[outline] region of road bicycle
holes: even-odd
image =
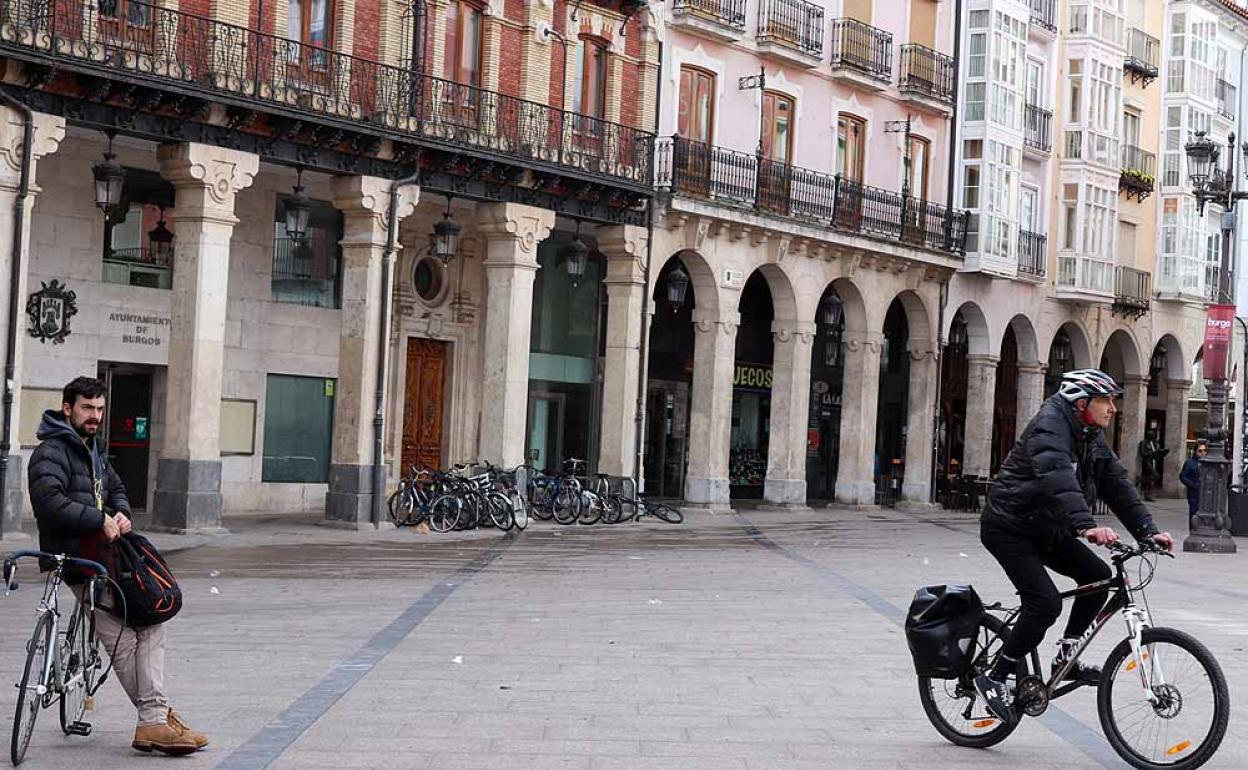
[[[1008,723],[991,716],[973,688],[974,677],[993,666],[1019,615],[1021,609],[988,605],[966,656],[969,663],[956,679],[919,678],[920,699],[926,714],[940,735],[958,746],[985,748],[1001,742],[1017,728],[1023,715],[1037,717],[1044,713],[1050,703],[1085,684],[1064,681],[1065,675],[1115,614],[1123,616],[1128,635],[1111,650],[1096,686],[1100,722],[1110,745],[1127,763],[1142,770],[1190,770],[1206,763],[1217,751],[1226,733],[1230,709],[1227,683],[1221,667],[1206,647],[1192,636],[1176,629],[1153,626],[1144,590],[1155,576],[1158,555],[1173,556],[1155,543],[1111,544],[1114,577],[1078,587],[1061,594],[1063,600],[1091,593],[1110,591],[1107,603],[1067,661],[1046,679],[1036,650],[1019,663],[1013,679],[1016,719]],[[1133,584],[1127,574],[1126,563],[1140,558],[1138,580]]]
[[[22,558],[37,558],[53,566],[46,579],[33,632],[26,646],[27,654],[18,692],[10,750],[11,763],[18,766],[25,757],[39,711],[59,702],[61,729],[67,735],[89,736],[93,727],[84,720],[86,712],[94,706],[94,696],[106,679],[110,669],[104,668],[101,643],[95,632],[96,591],[108,581],[107,569],[93,561],[31,550],[20,550],[6,556],[3,563],[3,576],[6,596],[18,588],[17,563]],[[90,573],[68,622],[62,628],[59,595],[65,568],[85,569]]]

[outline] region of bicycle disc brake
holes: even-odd
[[[1047,709],[1050,699],[1048,690],[1043,680],[1036,676],[1030,675],[1022,679],[1017,686],[1015,703],[1028,716],[1037,717],[1043,714]]]

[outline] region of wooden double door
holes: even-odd
[[[448,343],[411,337],[407,347],[402,452],[403,472],[413,465],[420,467],[443,468],[443,424],[445,409],[445,392]]]

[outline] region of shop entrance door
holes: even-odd
[[[444,392],[447,343],[425,339],[413,338],[408,341],[406,371],[402,452],[401,457],[403,473],[412,465],[434,469],[442,469],[442,428],[444,409]]]
[[[150,462],[153,367],[113,363],[100,363],[99,375],[107,387],[106,412],[101,443],[105,445],[108,460],[123,481],[132,511],[145,511]]]
[[[528,451],[528,462],[539,470],[560,471],[563,458],[563,442],[566,404],[565,394],[540,391],[534,391],[530,393],[528,423],[529,428]],[[577,472],[585,472],[586,468],[582,466]]]
[[[681,382],[651,383],[648,389],[644,466],[645,474],[645,492],[652,497],[682,498],[687,458],[688,384]]]

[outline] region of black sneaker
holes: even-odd
[[[1065,674],[1063,681],[1080,683],[1086,685],[1097,686],[1101,677],[1101,670],[1099,666],[1086,664],[1081,661],[1076,661]],[[1064,663],[1064,659],[1059,656],[1053,660],[1051,670],[1052,674],[1056,674],[1058,670]]]
[[[976,692],[983,701],[990,714],[1003,722],[1012,723],[1015,719],[1012,695],[1007,685],[994,679],[987,673],[982,673],[976,677],[974,683]]]

